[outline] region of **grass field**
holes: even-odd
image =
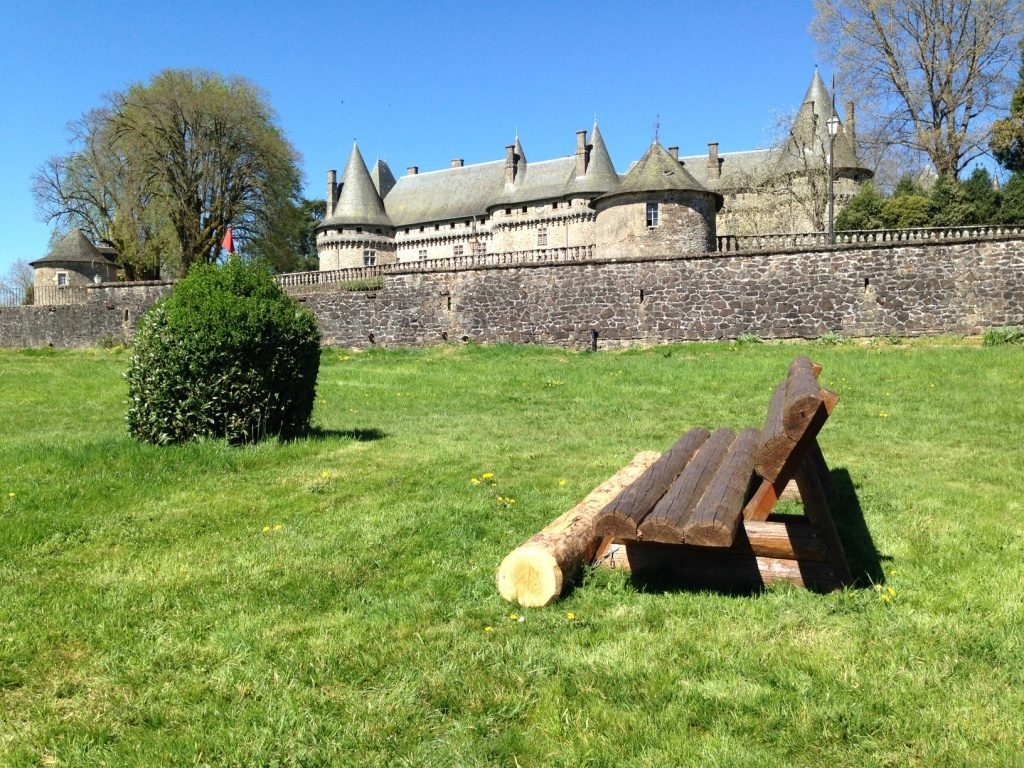
[[[512,347],[440,347],[419,351],[323,352],[313,436],[290,443],[235,449],[213,442],[161,448],[133,443],[124,430],[126,351],[0,351],[0,765],[483,766],[787,766],[1024,765],[1024,348],[939,339],[911,344],[699,344],[594,354]],[[772,388],[797,353],[823,363],[822,379],[842,400],[820,437],[836,479],[850,484],[838,522],[862,587],[824,596],[782,587],[754,596],[642,589],[621,573],[589,572],[577,589],[551,608],[517,612],[498,597],[493,572],[504,555],[644,449],[664,449],[689,426],[759,426]],[[469,482],[493,471],[495,487]]]

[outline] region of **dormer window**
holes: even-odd
[[[659,227],[659,204],[656,202],[649,202],[646,206],[646,224],[648,228]]]

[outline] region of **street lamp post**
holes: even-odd
[[[838,133],[840,123],[839,119],[834,112],[826,122],[829,138],[828,167],[828,241],[829,245],[835,245],[834,214],[834,147],[835,139]]]

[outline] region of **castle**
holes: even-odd
[[[710,143],[707,156],[679,157],[677,147],[664,148],[657,141],[621,177],[616,171],[596,122],[590,132],[577,131],[575,155],[529,163],[517,135],[501,160],[468,165],[458,158],[446,169],[422,173],[413,165],[399,180],[381,159],[369,170],[354,143],[339,184],[335,170],[327,173],[326,215],[315,233],[321,271],[472,255],[551,249],[581,249],[588,255],[638,256],[716,250],[716,235],[821,229],[829,142],[827,120],[834,115],[833,101],[817,70],[786,138],[777,148],[736,153],[718,153],[718,143]],[[847,124],[840,123],[833,150],[836,206],[840,207],[872,173],[857,158],[852,104],[847,107]]]

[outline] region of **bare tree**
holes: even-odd
[[[34,270],[25,260],[17,260],[11,263],[4,277],[0,282],[0,304],[7,303],[10,299],[11,303],[31,304],[33,300],[34,280]]]
[[[956,175],[987,150],[991,129],[986,119],[1004,105],[1008,87],[1006,72],[1024,28],[1020,0],[815,0],[816,15],[811,30],[835,64],[845,87],[858,96],[862,123],[873,123],[873,133],[888,142],[927,156],[938,174]]]

